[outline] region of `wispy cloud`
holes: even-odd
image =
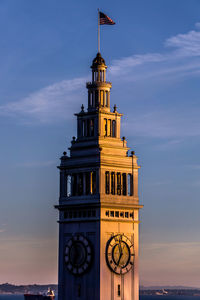
[[[200,56],[200,32],[198,31],[192,30],[185,34],[179,34],[170,38],[166,40],[165,45],[168,47],[172,47],[176,48],[176,55],[181,57],[183,56],[187,57],[188,56]],[[198,24],[200,23],[196,23],[196,26],[198,29]]]
[[[164,41],[164,48],[162,53],[150,53],[133,55],[113,61],[109,72],[110,77],[113,82],[117,81],[117,85],[120,90],[120,84],[124,85],[124,81],[128,82],[136,80],[145,82],[149,79],[156,79],[156,82],[167,79],[174,80],[186,76],[200,76],[200,31],[200,23],[196,23],[197,30],[192,30],[187,33],[174,36],[169,38]],[[81,104],[85,103],[86,95],[85,83],[88,78],[84,77],[70,80],[65,80],[43,88],[29,95],[25,98],[15,102],[10,102],[0,106],[0,115],[17,117],[24,122],[33,122],[37,124],[43,123],[58,122],[71,118],[74,112],[78,110]],[[192,112],[192,108],[183,118],[183,114],[177,118],[177,114],[164,111],[156,111],[152,109],[152,111],[144,112],[134,117],[133,121],[129,122],[129,127],[134,128],[134,134],[142,136],[163,137],[192,136],[199,136],[200,128],[198,119],[199,113],[198,109]],[[190,117],[190,125],[186,124],[184,117]]]
[[[141,55],[134,55],[117,60],[114,60],[110,70],[110,73],[114,76],[121,76],[130,73],[133,68],[136,69],[137,66],[151,65],[150,71],[147,68],[146,72],[142,73],[145,78],[150,75],[153,76],[157,76],[163,74],[176,73],[180,73],[182,71],[187,71],[195,69],[200,69],[200,60],[198,64],[187,60],[187,58],[200,57],[200,32],[193,30],[185,34],[179,34],[175,36],[168,38],[164,43],[165,48],[163,53],[149,53]],[[131,78],[132,79],[141,79],[142,75],[135,72]],[[196,28],[200,30],[200,23],[196,23]],[[181,61],[181,66],[173,66],[176,64]],[[156,67],[160,67],[159,72]],[[154,65],[154,68],[151,67]]]
[[[0,106],[0,115],[19,116],[23,116],[27,118],[33,118],[42,123],[51,122],[52,120],[56,121],[56,119],[65,119],[71,117],[73,112],[75,111],[81,102],[82,96],[81,90],[83,90],[85,84],[86,78],[78,78],[70,80],[65,80],[46,87],[35,92],[23,99],[15,102],[11,102],[4,105]]]

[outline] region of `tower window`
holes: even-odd
[[[108,91],[106,91],[105,94],[105,106],[108,106]]]
[[[67,197],[70,197],[71,195],[71,175],[68,174],[67,177]]]
[[[127,194],[127,182],[126,175],[124,172],[122,175],[122,194],[125,195]]]
[[[87,136],[90,136],[90,121],[91,120],[87,119]]]
[[[132,174],[128,174],[128,195],[131,196],[133,195],[133,178]]]
[[[107,120],[107,135],[110,136],[111,136],[111,120],[109,120],[111,119]]]
[[[92,106],[92,92],[88,92],[88,98],[89,106]]]
[[[91,172],[91,194],[95,194],[96,192],[96,172]]]
[[[95,81],[98,81],[98,71],[95,71]]]
[[[107,136],[107,119],[104,119],[104,136]]]
[[[102,89],[100,92],[100,102],[103,107],[104,104],[104,92]]]
[[[81,285],[79,284],[77,288],[77,297],[80,298],[81,296]]]
[[[118,284],[118,286],[117,295],[120,296],[121,295],[120,284]]]
[[[108,170],[105,174],[105,193],[108,194],[109,194],[110,186],[109,173]]]
[[[88,171],[85,175],[86,187],[85,191],[86,189],[86,195],[90,194],[90,174]]]
[[[113,194],[114,196],[115,192],[115,174],[113,171],[111,174],[111,194]]]
[[[102,81],[102,71],[100,71],[100,81]]]
[[[114,120],[112,120],[112,137],[116,137],[116,121]]]
[[[91,119],[90,122],[90,136],[94,136],[94,119]]]
[[[83,175],[81,172],[78,176],[78,195],[82,195],[83,193]]]
[[[83,120],[82,123],[82,130],[81,135],[84,136],[85,136],[86,131],[85,128],[85,120]]]
[[[117,173],[117,195],[121,195],[121,173]]]
[[[72,184],[73,196],[75,196],[77,192],[77,176],[78,175],[74,174],[72,176]]]

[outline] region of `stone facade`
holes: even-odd
[[[86,84],[88,91],[88,107],[86,112],[82,105],[80,113],[77,113],[77,138],[73,137],[71,144],[69,157],[65,152],[61,158],[60,171],[60,195],[58,208],[59,214],[59,300],[73,300],[77,299],[88,300],[139,300],[138,255],[139,233],[139,209],[143,206],[139,205],[138,190],[138,169],[137,158],[133,151],[129,154],[126,138],[120,138],[120,124],[122,114],[118,113],[116,106],[110,112],[110,95],[111,83],[106,81],[106,63],[99,52],[92,63],[92,81]]]

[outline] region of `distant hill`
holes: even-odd
[[[54,289],[55,294],[57,294],[57,286],[56,284],[40,285],[36,284],[32,285],[14,285],[7,283],[3,283],[5,284],[0,284],[0,294],[23,294],[27,292],[34,293],[44,293],[48,290],[49,286],[53,291]]]
[[[140,290],[158,290],[167,289],[174,290],[172,289],[178,290],[182,290],[187,289],[187,290],[191,289],[193,290],[200,289],[200,287],[196,287],[180,286],[168,286],[162,285],[164,286],[140,286]]]

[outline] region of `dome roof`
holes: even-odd
[[[91,68],[97,68],[98,66],[102,66],[107,67],[105,63],[105,61],[102,57],[100,53],[98,52],[96,56],[93,60],[93,62]]]

